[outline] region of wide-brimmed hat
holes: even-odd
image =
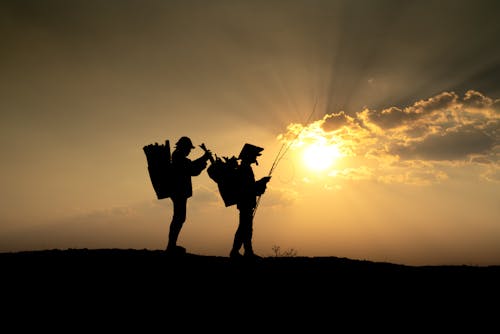
[[[262,155],[260,152],[264,150],[263,148],[247,143],[245,143],[239,155],[238,159],[251,158],[255,158]]]

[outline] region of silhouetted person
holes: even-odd
[[[186,219],[187,199],[192,196],[192,176],[198,176],[207,166],[207,162],[211,157],[210,151],[206,150],[204,155],[192,161],[187,157],[194,147],[189,137],[183,136],[176,142],[174,150],[172,154],[172,161],[173,179],[171,196],[170,197],[173,203],[173,217],[170,225],[168,243],[166,251],[171,254],[178,254],[185,253],[185,248],[177,245],[177,241],[179,234]]]
[[[261,195],[265,192],[267,184],[271,177],[264,177],[257,181],[255,179],[251,164],[254,163],[258,164],[257,157],[261,155],[262,148],[247,143],[244,146],[238,158],[241,162],[236,171],[238,185],[237,206],[239,213],[239,224],[234,237],[233,246],[230,254],[230,258],[239,258],[243,256],[250,258],[261,258],[254,253],[252,245],[253,223],[254,210],[257,203],[257,196]],[[239,251],[243,245],[244,251],[244,256]]]

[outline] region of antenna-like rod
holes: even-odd
[[[305,126],[303,126],[300,130],[294,137],[291,141],[287,143],[283,143],[278,153],[275,158],[268,174],[269,178],[271,176],[278,164],[284,156],[288,151],[291,146],[299,137],[303,130],[304,130]],[[305,122],[306,126],[308,124],[312,117],[315,112],[317,104],[318,99],[316,98],[313,108],[311,112]],[[262,195],[259,195],[257,198],[256,205],[253,211],[253,216],[255,216],[256,211],[259,205],[260,200]]]

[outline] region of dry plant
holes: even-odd
[[[280,246],[276,245],[275,244],[272,248],[272,249],[274,253],[274,257],[293,257],[297,255],[297,251],[295,249],[291,248],[287,250],[283,251],[282,251]]]

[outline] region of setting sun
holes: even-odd
[[[332,166],[335,162],[341,155],[337,146],[333,145],[329,145],[320,143],[316,143],[308,146],[304,149],[303,156],[303,160],[305,165],[310,169],[316,171],[322,171]]]

